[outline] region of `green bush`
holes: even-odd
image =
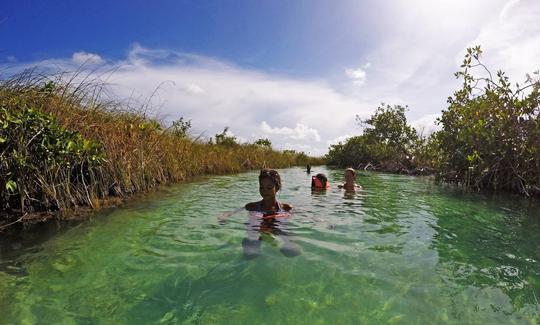
[[[478,46],[468,50],[460,71],[454,75],[463,79],[463,87],[448,99],[449,106],[439,120],[442,130],[434,135],[438,142],[441,156],[440,175],[444,180],[466,184],[477,188],[500,189],[514,191],[529,195],[540,192],[540,86],[538,71],[528,77],[524,85],[517,84],[513,86],[504,72],[498,71],[495,78],[481,60],[482,49]],[[480,68],[486,76],[478,77],[471,72]]]
[[[380,106],[370,119],[363,121],[356,117],[366,128],[362,135],[349,138],[346,142],[331,146],[327,158],[330,164],[342,166],[356,166],[369,163],[379,166],[382,170],[397,171],[406,169],[427,167],[436,170],[439,179],[479,189],[504,190],[522,193],[528,196],[540,194],[540,71],[529,75],[523,85],[512,84],[504,72],[499,71],[493,76],[491,72],[481,61],[482,52],[479,46],[468,49],[460,71],[454,75],[463,80],[463,86],[448,99],[448,108],[443,110],[438,122],[442,129],[426,137],[418,136],[415,130],[407,124],[403,106]],[[482,71],[480,77],[472,74],[479,69]]]
[[[105,161],[101,147],[95,142],[85,139],[77,132],[68,131],[61,127],[51,115],[44,113],[16,97],[2,103],[0,111],[0,193],[2,210],[17,210],[24,211],[33,206],[39,205],[46,209],[59,209],[67,205],[82,204],[92,204],[91,200],[86,191],[86,184],[92,183],[92,179],[95,175],[94,169]]]
[[[147,107],[141,109],[126,107],[119,102],[102,100],[99,95],[104,85],[65,83],[61,76],[53,82],[54,77],[37,75],[30,71],[6,80],[0,80],[0,220],[29,212],[45,212],[53,210],[68,211],[74,207],[83,206],[98,207],[101,202],[112,197],[124,197],[154,188],[161,184],[180,182],[198,175],[231,173],[264,167],[280,168],[309,163],[313,165],[324,163],[322,159],[309,157],[302,153],[286,153],[265,148],[255,144],[241,144],[225,130],[215,136],[216,144],[191,138],[188,132],[192,121],[177,120],[167,129],[157,120],[148,117],[143,113]]]
[[[370,163],[385,170],[398,171],[412,167],[413,163],[413,155],[419,144],[419,139],[414,129],[407,124],[405,113],[406,107],[398,105],[394,106],[386,105],[382,104],[370,118],[366,120],[362,120],[357,116],[357,120],[359,124],[365,127],[362,135],[349,138],[346,142],[330,146],[327,158],[330,164],[336,165],[344,167],[349,166],[357,167],[361,165]]]

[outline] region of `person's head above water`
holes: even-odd
[[[285,234],[280,227],[291,215],[292,205],[276,201],[276,194],[281,188],[281,178],[278,172],[272,169],[261,169],[259,176],[259,190],[262,200],[254,202],[247,203],[244,208],[249,212],[249,221],[247,225],[247,237],[242,240],[242,245],[245,257],[250,259],[261,255],[261,242],[264,238],[265,234],[273,238],[270,234],[275,235],[282,233]],[[286,238],[282,238],[283,245],[280,249],[283,254],[288,257],[296,256],[300,254],[301,250],[299,246]]]
[[[270,169],[261,169],[259,176],[259,192],[263,200],[256,202],[252,202],[245,205],[245,208],[249,211],[253,211],[274,213],[279,210],[291,211],[292,207],[290,204],[283,203],[276,201],[276,195],[279,190],[281,190],[281,179],[279,174],[276,170]]]
[[[264,198],[271,197],[275,197],[276,193],[281,189],[281,179],[279,174],[276,170],[270,169],[261,169],[259,176],[259,187],[260,195]]]
[[[311,185],[312,189],[319,189],[324,190],[329,188],[331,186],[330,185],[326,176],[326,175],[320,173],[312,177],[312,181]]]
[[[347,168],[344,174],[346,183],[353,182],[354,184],[356,177],[356,171],[352,168]]]
[[[361,189],[361,186],[355,183],[356,179],[356,171],[352,168],[349,168],[345,169],[344,174],[345,182],[337,187],[342,188],[349,192],[354,192],[358,189]]]

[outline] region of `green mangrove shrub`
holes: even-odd
[[[507,190],[529,195],[540,193],[540,91],[539,72],[528,75],[524,84],[512,84],[503,71],[497,71],[495,75],[481,62],[482,51],[479,46],[468,49],[460,71],[456,72],[455,77],[463,79],[463,86],[448,99],[448,109],[443,112],[439,120],[442,130],[433,135],[438,143],[441,157],[440,162],[440,176],[443,180],[469,185],[479,189]]]
[[[399,171],[413,167],[414,153],[419,144],[419,138],[414,128],[408,125],[405,115],[406,106],[397,105],[391,106],[389,105],[381,104],[369,119],[364,120],[357,116],[356,120],[364,129],[362,135],[352,137],[346,140],[345,142],[330,146],[329,152],[326,156],[330,164],[341,166],[351,166],[356,167],[370,163],[384,170]]]
[[[235,137],[228,134],[228,128],[215,136],[216,144],[199,138],[192,138],[189,133],[191,122],[181,118],[168,127],[156,119],[149,118],[145,112],[146,108],[133,108],[120,102],[99,97],[104,86],[75,82],[34,73],[30,71],[0,82],[0,221],[16,216],[18,210],[23,213],[55,210],[66,211],[72,207],[83,206],[97,207],[103,199],[122,197],[154,188],[158,185],[182,181],[194,176],[208,174],[222,174],[266,167],[279,168],[308,163],[313,165],[325,163],[323,159],[310,157],[302,153],[287,153],[264,148],[258,144],[238,143]]]
[[[436,171],[438,179],[478,189],[500,190],[516,192],[529,196],[540,194],[540,72],[536,71],[527,77],[524,84],[512,83],[503,71],[497,71],[494,75],[481,61],[482,51],[479,45],[468,49],[460,70],[454,76],[463,80],[463,86],[447,99],[448,105],[438,120],[441,130],[426,136],[419,135],[412,127],[408,126],[404,114],[406,108],[399,106],[380,106],[372,117],[364,121],[357,119],[366,128],[361,135],[349,138],[344,142],[330,147],[327,157],[329,163],[341,166],[357,166],[362,164],[371,163],[386,171],[398,171],[402,168],[426,168]]]
[[[272,149],[272,142],[267,138],[260,138],[255,141],[254,144],[262,148],[268,149]]]
[[[215,142],[217,145],[229,147],[234,147],[239,145],[237,138],[234,136],[229,134],[229,127],[225,127],[223,131],[222,132],[215,135]]]
[[[95,185],[96,168],[105,162],[103,152],[100,145],[93,141],[85,139],[77,132],[68,131],[59,125],[55,118],[48,114],[42,112],[19,98],[15,97],[8,101],[3,101],[0,107],[0,194],[2,210],[27,212],[35,209],[56,210],[75,205],[92,205],[93,191],[87,188]]]

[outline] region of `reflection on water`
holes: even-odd
[[[274,246],[280,246],[280,250],[285,256],[294,257],[301,253],[301,249],[299,245],[294,242],[292,233],[288,229],[288,223],[290,218],[292,218],[292,213],[286,212],[282,212],[272,215],[252,211],[248,213],[248,222],[246,222],[246,237],[242,240],[242,244],[244,256],[249,259],[261,256],[261,247],[263,241],[271,243]]]
[[[225,224],[218,223],[217,216],[259,199],[256,172],[216,177],[164,189],[123,207],[101,212],[89,220],[71,225],[52,223],[17,238],[3,236],[0,241],[0,323],[112,323],[116,324],[237,323],[531,323],[540,321],[540,220],[538,203],[462,192],[446,186],[437,185],[424,178],[361,172],[357,181],[365,189],[356,193],[346,193],[335,188],[325,192],[311,192],[311,177],[301,168],[282,170],[283,188],[278,200],[293,204],[295,213],[282,224],[278,219],[261,231],[261,221],[250,230],[250,214],[239,212]],[[325,172],[333,185],[342,182],[343,171],[314,166],[313,173]],[[257,240],[256,258],[246,258],[244,240]],[[294,255],[282,251],[290,244],[298,249]]]

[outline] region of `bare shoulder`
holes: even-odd
[[[245,205],[245,209],[249,211],[253,211],[257,210],[257,208],[258,202],[250,202]]]
[[[293,206],[287,203],[283,203],[282,206],[285,211],[289,211],[293,209]]]

